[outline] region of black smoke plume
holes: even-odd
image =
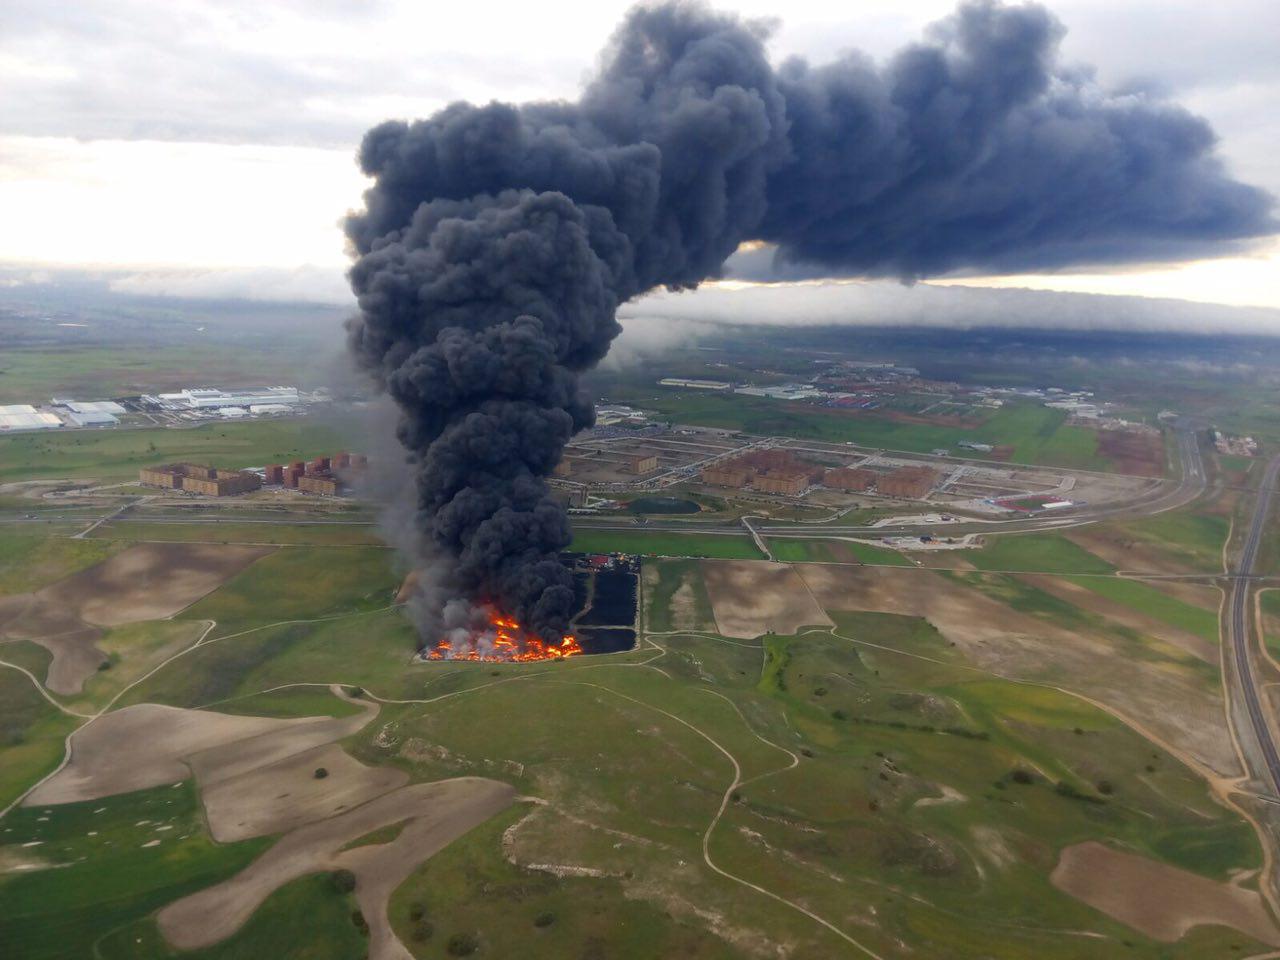
[[[570,437],[594,421],[577,376],[601,360],[618,331],[618,304],[655,287],[688,288],[720,275],[725,261],[745,240],[772,243],[781,262],[816,265],[828,274],[916,278],[964,269],[995,271],[1177,259],[1226,252],[1277,229],[1269,195],[1229,178],[1214,153],[1214,134],[1205,122],[1172,103],[1136,94],[1109,95],[1082,73],[1058,67],[1055,54],[1063,29],[1045,9],[972,1],[881,67],[855,53],[818,68],[794,59],[775,70],[766,57],[764,28],[691,2],[641,6],[628,13],[578,102],[455,104],[424,121],[383,123],[365,135],[360,166],[375,181],[346,227],[356,258],[349,275],[360,309],[349,328],[353,355],[400,407],[399,433],[416,483],[414,534],[427,567],[416,608],[424,639],[466,623],[471,614],[456,598],[493,602],[546,638],[563,633],[573,606],[572,581],[556,556],[571,540],[567,519],[544,483]]]

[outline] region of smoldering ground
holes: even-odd
[[[545,483],[569,437],[594,421],[577,377],[602,359],[619,332],[618,305],[654,288],[688,289],[720,274],[726,259],[747,240],[771,244],[778,262],[831,276],[919,278],[967,268],[992,272],[1187,258],[1229,252],[1276,230],[1271,197],[1228,176],[1215,153],[1208,124],[1165,99],[1101,90],[1083,71],[1061,67],[1055,53],[1064,28],[1041,6],[970,2],[882,65],[853,52],[820,67],[793,59],[776,68],[767,60],[765,27],[691,3],[644,4],[627,15],[577,102],[454,104],[425,121],[384,123],[366,134],[359,163],[374,183],[346,227],[355,259],[349,275],[360,311],[348,326],[352,355],[398,407],[397,432],[413,482],[411,541],[427,573],[416,610],[425,639],[468,622],[475,601],[493,603],[545,637],[563,633],[574,603],[571,577],[556,556],[571,541],[567,518]]]

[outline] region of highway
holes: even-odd
[[[1250,638],[1248,607],[1251,594],[1246,577],[1250,576],[1265,530],[1275,484],[1280,471],[1280,455],[1270,461],[1259,489],[1250,528],[1241,554],[1237,578],[1232,580],[1227,627],[1236,670],[1236,680],[1266,767],[1266,781],[1276,797],[1280,797],[1280,754],[1277,750],[1255,682],[1250,654]]]

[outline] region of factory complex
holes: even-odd
[[[0,405],[0,432],[55,429],[66,427],[85,427],[114,426],[120,424],[120,417],[126,413],[126,408],[116,401],[76,401],[54,397],[50,404],[38,407],[28,404]]]
[[[169,393],[150,394],[88,401],[54,397],[46,404],[20,404],[0,405],[0,433],[68,428],[106,428],[124,425],[187,425],[204,421],[295,415],[306,412],[309,406],[330,402],[327,391],[304,392],[292,386],[273,386],[263,388],[228,390],[211,387],[192,387]]]

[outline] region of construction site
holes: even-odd
[[[177,463],[144,468],[139,471],[139,481],[143,486],[213,497],[228,497],[251,493],[267,486],[324,496],[335,497],[349,494],[352,481],[369,468],[366,455],[340,452],[330,456],[321,456],[308,461],[296,461],[286,464],[271,464],[259,469],[229,470],[195,463]]]
[[[349,491],[349,482],[352,475],[364,472],[368,466],[367,456],[340,452],[330,456],[321,456],[309,461],[295,461],[288,464],[270,464],[264,470],[264,480],[266,484],[324,496],[339,496]]]
[[[213,497],[227,497],[251,492],[262,487],[262,478],[253,471],[241,470],[224,470],[205,465],[186,463],[178,463],[140,469],[139,477],[140,483],[147,486]]]
[[[630,489],[662,486],[674,481],[694,479],[705,464],[735,455],[748,449],[751,442],[728,431],[697,427],[680,427],[670,430],[652,424],[642,429],[597,428],[580,434],[567,446],[553,476],[569,485],[586,487],[599,492],[619,492]]]
[[[948,456],[944,450],[931,454],[883,453],[825,441],[759,437],[710,427],[662,427],[652,424],[639,429],[600,428],[580,434],[566,449],[550,483],[569,507],[583,508],[617,493],[686,490],[753,502],[784,501],[841,509],[859,502],[916,501],[982,514],[1065,509],[1078,504],[1106,502],[1139,494],[1158,479],[971,460]]]

